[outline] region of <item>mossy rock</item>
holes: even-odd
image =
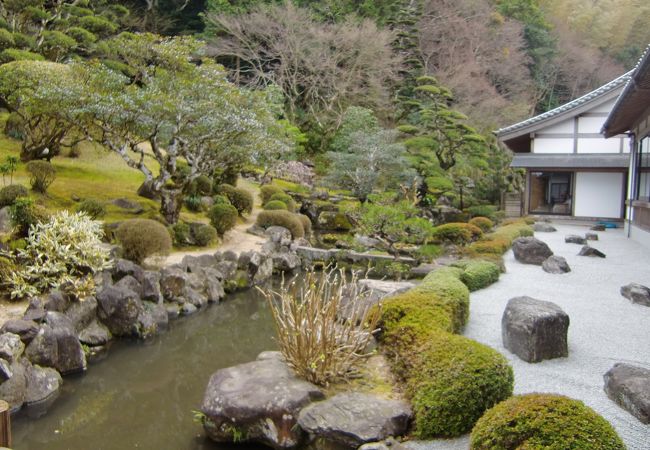
[[[318,225],[319,229],[325,230],[340,231],[349,231],[352,229],[352,225],[350,221],[344,213],[332,211],[322,211],[318,217]]]
[[[596,450],[617,450],[626,449],[624,444],[612,426],[603,418],[580,401],[559,395],[534,393],[513,397],[495,406],[484,414],[472,429],[470,448],[474,450],[500,449],[504,450],[525,449],[535,450],[539,449]]]
[[[225,280],[223,285],[225,292],[229,293],[233,293],[237,291],[246,289],[250,287],[250,279],[247,272],[243,270],[237,270],[232,279]]]

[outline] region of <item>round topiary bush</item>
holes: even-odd
[[[470,448],[474,450],[503,449],[565,449],[616,450],[626,449],[624,444],[612,426],[603,418],[580,401],[554,394],[539,394],[535,393],[513,397],[500,403],[485,413],[472,430]]]
[[[204,175],[200,175],[193,181],[190,190],[194,195],[202,196],[203,195],[211,195],[213,187],[212,181],[208,176]]]
[[[288,209],[287,205],[283,202],[278,200],[271,200],[264,205],[264,209],[267,210],[288,210]]]
[[[310,218],[306,215],[297,213],[296,216],[301,222],[302,223],[305,234],[306,235],[310,235],[312,231],[312,223]]]
[[[214,195],[212,198],[215,205],[218,204],[224,204],[231,205],[230,201],[226,196],[222,195]]]
[[[433,239],[440,242],[449,242],[455,244],[466,244],[480,237],[482,233],[481,229],[471,224],[459,222],[453,222],[440,225],[433,229]]]
[[[481,229],[484,233],[490,231],[494,226],[494,222],[488,218],[486,217],[482,217],[478,216],[480,217],[475,217],[471,219],[468,223],[472,225],[476,226]]]
[[[27,163],[26,168],[27,171],[30,175],[30,184],[33,190],[41,193],[45,193],[56,177],[56,170],[48,161],[32,160]]]
[[[164,255],[168,254],[172,246],[172,239],[169,232],[165,226],[156,221],[148,219],[130,219],[120,224],[116,232],[116,237],[122,248],[124,257],[140,265],[147,257],[154,255]]]
[[[237,210],[240,215],[252,212],[254,201],[253,195],[249,191],[226,184],[218,185],[218,193],[227,197],[230,202]]]
[[[184,246],[190,244],[190,225],[184,222],[180,221],[175,224],[171,226],[171,233],[173,240],[174,244],[178,246]]]
[[[221,236],[226,232],[234,227],[237,221],[238,213],[237,209],[233,205],[222,203],[216,203],[208,212],[208,216],[212,225]]]
[[[421,357],[416,363],[407,382],[407,390],[411,398],[415,417],[414,432],[420,439],[429,439],[435,437],[452,437],[461,435],[471,430],[476,421],[491,407],[512,395],[514,379],[512,370],[504,356],[489,347],[467,338],[442,331],[430,333],[429,337],[420,349]]]
[[[77,205],[76,210],[78,212],[82,212],[88,215],[92,219],[97,219],[102,217],[106,215],[106,209],[104,205],[100,201],[93,199],[86,199]]]
[[[205,224],[197,224],[191,228],[192,237],[194,241],[197,246],[204,247],[208,245],[212,242],[216,240],[218,236],[217,230],[213,226]]]
[[[291,212],[295,212],[296,206],[296,204],[292,197],[285,193],[281,192],[282,193],[277,193],[272,195],[269,200],[270,201],[280,201],[286,204],[287,205],[287,209]]]
[[[263,228],[267,228],[271,226],[278,226],[286,228],[291,232],[293,239],[301,238],[304,237],[305,233],[301,220],[294,214],[288,211],[277,210],[275,211],[263,211],[259,213],[257,220],[257,225]]]
[[[0,189],[0,207],[10,206],[14,203],[17,198],[22,197],[27,197],[29,194],[28,189],[21,185],[10,185]]]
[[[272,185],[265,185],[260,187],[260,193],[261,199],[263,204],[265,204],[270,200],[273,195],[279,193],[283,193],[282,189],[276,186]]]

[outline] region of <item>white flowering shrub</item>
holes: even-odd
[[[30,227],[26,248],[18,252],[15,259],[20,268],[13,274],[10,280],[12,298],[20,298],[37,295],[53,288],[60,288],[81,296],[89,294],[94,290],[93,276],[97,272],[109,267],[109,250],[101,243],[102,229],[100,222],[92,220],[84,213],[71,213],[62,210],[54,215],[49,222],[35,224]]]

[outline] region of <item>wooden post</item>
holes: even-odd
[[[11,448],[12,443],[11,430],[10,405],[5,400],[0,400],[0,447]]]

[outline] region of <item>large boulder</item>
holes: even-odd
[[[25,349],[25,345],[22,341],[19,335],[11,333],[3,333],[0,337],[0,358],[1,358],[11,363],[19,359],[22,355]]]
[[[604,376],[605,385],[604,389],[610,399],[629,412],[645,424],[650,424],[650,370],[623,363],[616,363]]]
[[[79,332],[89,325],[96,317],[97,311],[97,300],[93,297],[87,297],[87,298],[72,303],[65,313],[66,317],[68,317],[72,323],[76,331]]]
[[[144,269],[131,261],[124,259],[117,259],[112,269],[112,275],[114,281],[118,281],[125,276],[129,275],[133,277],[137,280],[141,280],[144,272]]]
[[[157,271],[145,271],[142,276],[141,287],[142,288],[141,295],[141,299],[147,301],[155,303],[159,303],[163,301],[160,285],[161,274]]]
[[[139,319],[144,311],[144,307],[138,295],[129,289],[110,286],[97,293],[98,307],[98,317],[102,323],[106,325],[114,336],[140,336],[139,325],[140,327]]]
[[[30,363],[23,358],[12,363],[10,367],[11,376],[0,384],[0,398],[9,403],[12,412],[18,411],[23,405],[27,391],[27,384],[26,373]]]
[[[132,291],[136,293],[138,297],[142,297],[143,291],[141,283],[134,277],[130,275],[126,275],[113,285],[114,287],[123,289],[127,289]]]
[[[181,301],[184,295],[185,289],[189,284],[189,274],[183,270],[177,267],[166,267],[161,272],[160,286],[163,297],[165,301]]]
[[[567,336],[569,324],[569,317],[560,307],[553,303],[524,296],[510,299],[502,317],[502,338],[505,349],[506,348],[523,360],[529,362],[539,362],[546,359],[568,356],[568,349]]]
[[[289,246],[292,241],[292,234],[287,228],[279,226],[269,226],[265,231],[265,235],[267,236],[268,240],[281,246]]]
[[[231,442],[238,440],[258,442],[277,449],[295,448],[302,443],[304,435],[300,427],[296,426],[298,414],[302,408],[312,402],[323,398],[323,394],[318,387],[296,377],[279,355],[265,351],[256,361],[220,370],[213,374],[206,389],[201,410],[205,415],[204,427],[207,434],[212,440],[219,442]]]
[[[51,327],[47,325],[42,325],[40,328],[38,333],[26,348],[24,353],[31,363],[46,367],[55,367],[58,361],[58,348],[57,337]]]
[[[51,328],[57,344],[57,356],[56,361],[53,367],[58,370],[61,374],[66,374],[80,372],[86,370],[87,364],[84,351],[79,340],[73,323],[67,316],[62,313],[56,312],[48,312],[45,319],[45,323]]]
[[[514,255],[517,261],[527,264],[541,265],[547,258],[553,255],[553,253],[550,249],[547,244],[533,237],[522,237],[514,240],[512,246]]]
[[[79,339],[81,343],[91,347],[106,345],[113,337],[107,327],[95,320],[79,333]]]
[[[26,392],[24,400],[25,405],[31,407],[51,404],[58,396],[62,381],[61,375],[54,369],[28,365],[25,372],[26,378]]]
[[[578,254],[578,256],[582,256],[595,257],[605,258],[606,256],[604,253],[597,249],[588,245],[584,245]]]
[[[24,344],[29,344],[37,334],[39,330],[39,327],[37,323],[31,320],[17,319],[10,319],[4,323],[0,329],[0,333],[12,333],[19,336],[21,340]]]
[[[553,255],[546,259],[542,264],[542,269],[546,272],[553,274],[560,274],[570,272],[571,270],[565,258],[555,255]]]
[[[383,399],[371,394],[357,393],[342,393],[334,396],[324,401],[307,406],[299,413],[298,425],[309,434],[312,439],[320,439],[354,449],[365,443],[374,442],[385,439],[391,436],[400,436],[406,432],[412,415],[409,405],[403,401]]]
[[[302,262],[300,258],[296,253],[292,252],[277,252],[272,255],[274,270],[280,272],[290,272],[295,270],[301,267]]]
[[[650,288],[647,287],[638,283],[631,283],[621,287],[620,290],[622,296],[628,299],[633,303],[639,304],[641,305],[650,307]]]

